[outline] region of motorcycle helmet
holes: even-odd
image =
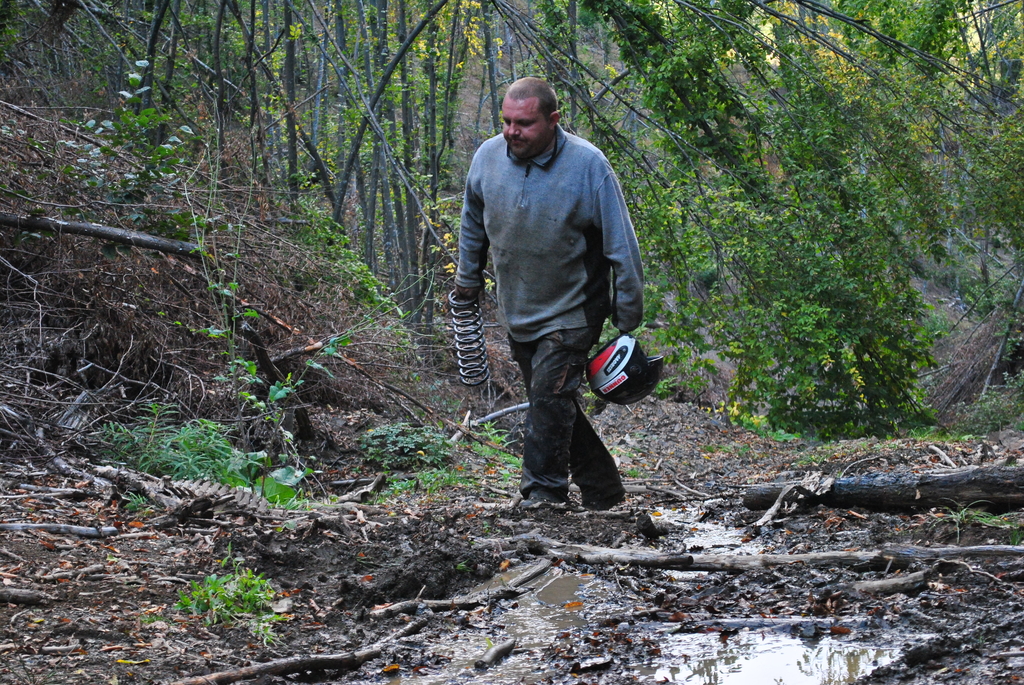
[[[630,334],[622,334],[602,346],[593,358],[588,361],[586,367],[586,377],[591,389],[598,397],[616,404],[629,404],[637,402],[650,394],[660,380],[663,366],[663,356],[649,357],[642,350],[638,341]]]

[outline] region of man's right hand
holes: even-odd
[[[464,302],[474,302],[477,300],[482,289],[481,287],[467,287],[456,285],[455,288],[455,295],[457,300]]]

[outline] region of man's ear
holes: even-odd
[[[560,117],[560,112],[556,111],[549,114],[548,120],[551,125],[555,125],[559,123]]]

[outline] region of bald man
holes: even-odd
[[[484,142],[475,153],[467,180],[460,232],[456,295],[461,300],[475,300],[484,286],[483,271],[489,254],[493,264],[499,319],[507,330],[511,351],[523,374],[531,404],[526,422],[521,490],[524,509],[570,504],[569,474],[581,490],[583,507],[598,510],[609,509],[626,496],[615,463],[581,409],[578,394],[587,357],[608,317],[622,333],[638,328],[643,318],[643,271],[637,240],[618,181],[607,159],[594,145],[560,128],[557,96],[547,81],[527,77],[510,85],[502,103],[503,133]]]

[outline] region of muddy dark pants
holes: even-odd
[[[564,500],[568,500],[568,476],[571,471],[573,481],[580,487],[584,506],[596,507],[609,506],[620,501],[625,493],[613,459],[590,424],[578,402],[577,396],[589,350],[599,340],[600,328],[580,328],[554,332],[523,344],[509,338],[512,355],[522,370],[531,405],[527,415],[524,445],[523,473],[520,489],[525,498],[536,488],[543,488]]]

